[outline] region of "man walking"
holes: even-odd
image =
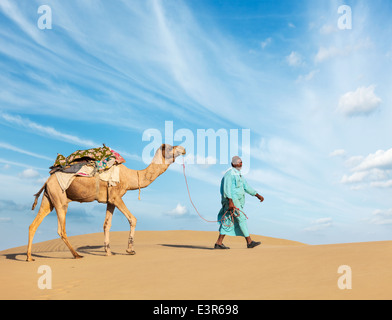
[[[256,196],[261,202],[265,199],[253,189],[242,176],[240,171],[242,167],[242,161],[240,157],[234,156],[231,163],[232,167],[225,174],[221,182],[221,186],[220,190],[222,207],[218,215],[218,222],[220,223],[219,236],[215,244],[215,249],[230,249],[223,244],[224,235],[237,236],[241,236],[245,237],[247,244],[247,248],[253,248],[261,244],[261,242],[256,242],[252,240],[249,234],[246,221],[247,218],[243,212],[245,201],[245,192],[253,196]]]

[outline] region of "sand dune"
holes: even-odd
[[[308,245],[288,240],[252,235],[252,239],[262,241],[262,245],[253,249],[247,249],[243,238],[226,237],[225,245],[231,246],[231,250],[211,250],[217,236],[217,232],[181,231],[137,231],[135,247],[137,254],[133,256],[125,254],[128,232],[111,232],[111,247],[114,255],[108,258],[104,254],[102,233],[92,234],[70,237],[70,242],[84,258],[76,261],[60,239],[33,244],[33,256],[36,261],[29,263],[25,262],[26,246],[0,251],[0,299],[177,299],[199,299],[203,300],[246,299],[392,299],[392,241],[358,243],[327,245]],[[37,272],[41,265],[49,266],[52,273],[52,289],[38,289],[38,280],[45,274]],[[338,273],[338,267],[345,264],[351,268],[352,289],[339,289],[338,279],[343,276],[348,277],[348,273]]]

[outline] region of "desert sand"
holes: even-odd
[[[0,299],[108,299],[167,300],[214,300],[305,299],[392,299],[392,241],[369,242],[325,245],[308,245],[288,240],[252,235],[253,240],[262,241],[262,245],[252,249],[247,249],[243,237],[226,237],[225,243],[231,250],[212,250],[213,245],[217,237],[217,232],[189,231],[137,231],[135,242],[136,255],[126,255],[128,232],[111,232],[111,248],[114,256],[105,256],[103,245],[103,233],[91,234],[69,237],[70,242],[84,258],[75,260],[60,238],[33,244],[33,262],[26,262],[26,247],[13,248],[0,252]],[[52,274],[52,289],[39,289],[38,284],[39,278],[48,273],[38,273],[39,267],[43,265],[49,266]],[[348,272],[338,273],[338,268],[345,264],[351,268],[351,289],[340,289],[337,282],[341,276],[348,277]]]

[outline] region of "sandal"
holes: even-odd
[[[257,242],[253,241],[251,243],[247,244],[247,248],[253,248],[261,244],[261,242]]]

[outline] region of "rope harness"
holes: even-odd
[[[135,171],[137,172],[138,182],[138,188],[139,192],[138,196],[138,200],[141,200],[140,195],[141,191],[140,187],[140,183],[139,179],[140,181],[139,175],[139,171]]]
[[[199,212],[193,202],[191,197],[186,175],[185,170],[185,162],[183,157],[183,165],[182,163],[183,168],[183,172],[189,198],[192,205],[199,216],[201,218],[206,222],[215,223],[219,222],[227,228],[230,228],[234,223],[234,218],[239,217],[241,212],[242,213],[243,213],[247,220],[248,218],[246,215],[242,210],[235,206],[233,210],[227,209],[224,213],[221,219],[216,221],[213,221],[205,219]],[[227,217],[230,222],[231,223],[226,223]]]

